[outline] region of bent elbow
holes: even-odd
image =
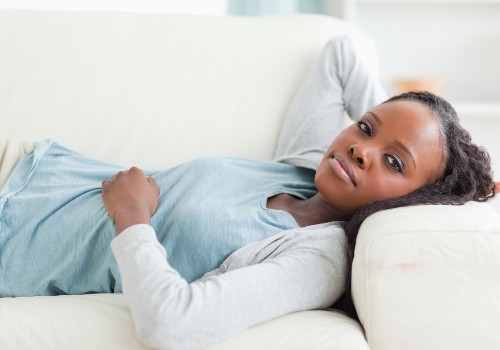
[[[161,350],[167,349],[170,350],[182,349],[184,350],[201,348],[200,344],[206,340],[202,335],[204,326],[199,324],[200,316],[200,308],[193,301],[193,290],[187,284],[176,290],[169,289],[169,297],[154,297],[146,298],[149,302],[136,305],[132,308],[132,314],[137,331],[138,338],[141,343],[150,348]],[[161,300],[161,302],[153,302],[156,300]]]
[[[175,349],[173,344],[168,343],[168,336],[162,332],[156,327],[141,327],[137,326],[137,336],[141,344],[149,348],[157,350]]]
[[[184,320],[180,319],[173,320],[158,314],[150,318],[141,324],[136,324],[137,336],[140,342],[147,347],[157,350],[195,349],[196,347],[191,342],[196,338],[193,333],[193,331]]]
[[[174,350],[180,347],[176,340],[178,336],[179,329],[166,318],[160,318],[159,315],[150,316],[148,319],[143,322],[136,322],[137,335],[140,342],[147,347],[157,350]]]

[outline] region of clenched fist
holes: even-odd
[[[136,167],[132,167],[127,171],[120,171],[109,180],[102,182],[102,199],[105,207],[108,213],[115,223],[117,234],[121,233],[126,228],[136,224],[151,224],[151,217],[157,210],[160,191],[154,179],[145,175],[144,171]]]

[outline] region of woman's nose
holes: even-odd
[[[349,148],[349,154],[354,161],[356,162],[359,167],[363,169],[367,169],[370,165],[371,161],[371,155],[370,148],[359,144],[354,144],[356,145],[351,145]]]

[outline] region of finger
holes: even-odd
[[[143,170],[135,166],[134,166],[129,169],[130,174],[131,173],[137,173],[143,175],[141,176],[145,176],[145,174]]]
[[[148,176],[147,175],[146,180],[149,184],[156,185],[156,180],[150,176]]]
[[[159,187],[156,186],[155,188],[156,192],[154,196],[155,196],[155,200],[151,208],[150,213],[151,211],[151,216],[157,211],[159,204],[159,196],[160,194]]]
[[[102,181],[102,188],[107,187],[111,184],[111,181],[107,180],[103,180],[105,181]]]

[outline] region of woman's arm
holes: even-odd
[[[165,250],[158,241],[154,229],[149,225],[150,217],[157,209],[159,190],[154,181],[137,168],[132,168],[128,171],[120,172],[109,181],[104,181],[102,196],[106,208],[116,224],[118,236],[112,242],[112,249],[120,270],[124,294],[128,300],[139,337],[145,345],[159,349],[197,349],[222,340],[249,327],[294,311],[329,307],[343,291],[345,270],[344,245],[335,238],[311,234],[304,239],[305,235],[300,236],[299,244],[271,247],[269,257],[247,261],[243,266],[253,264],[216,275],[208,276],[189,284],[167,262]]]
[[[276,256],[254,265],[207,277],[189,284],[168,264],[164,249],[157,240],[153,228],[148,225],[136,225],[127,229],[112,241],[112,248],[120,270],[124,293],[128,300],[139,337],[145,345],[158,349],[198,349],[223,340],[249,327],[295,311],[329,307],[343,292],[345,263],[343,243],[320,236],[313,240],[304,240],[298,245],[291,245]]]

